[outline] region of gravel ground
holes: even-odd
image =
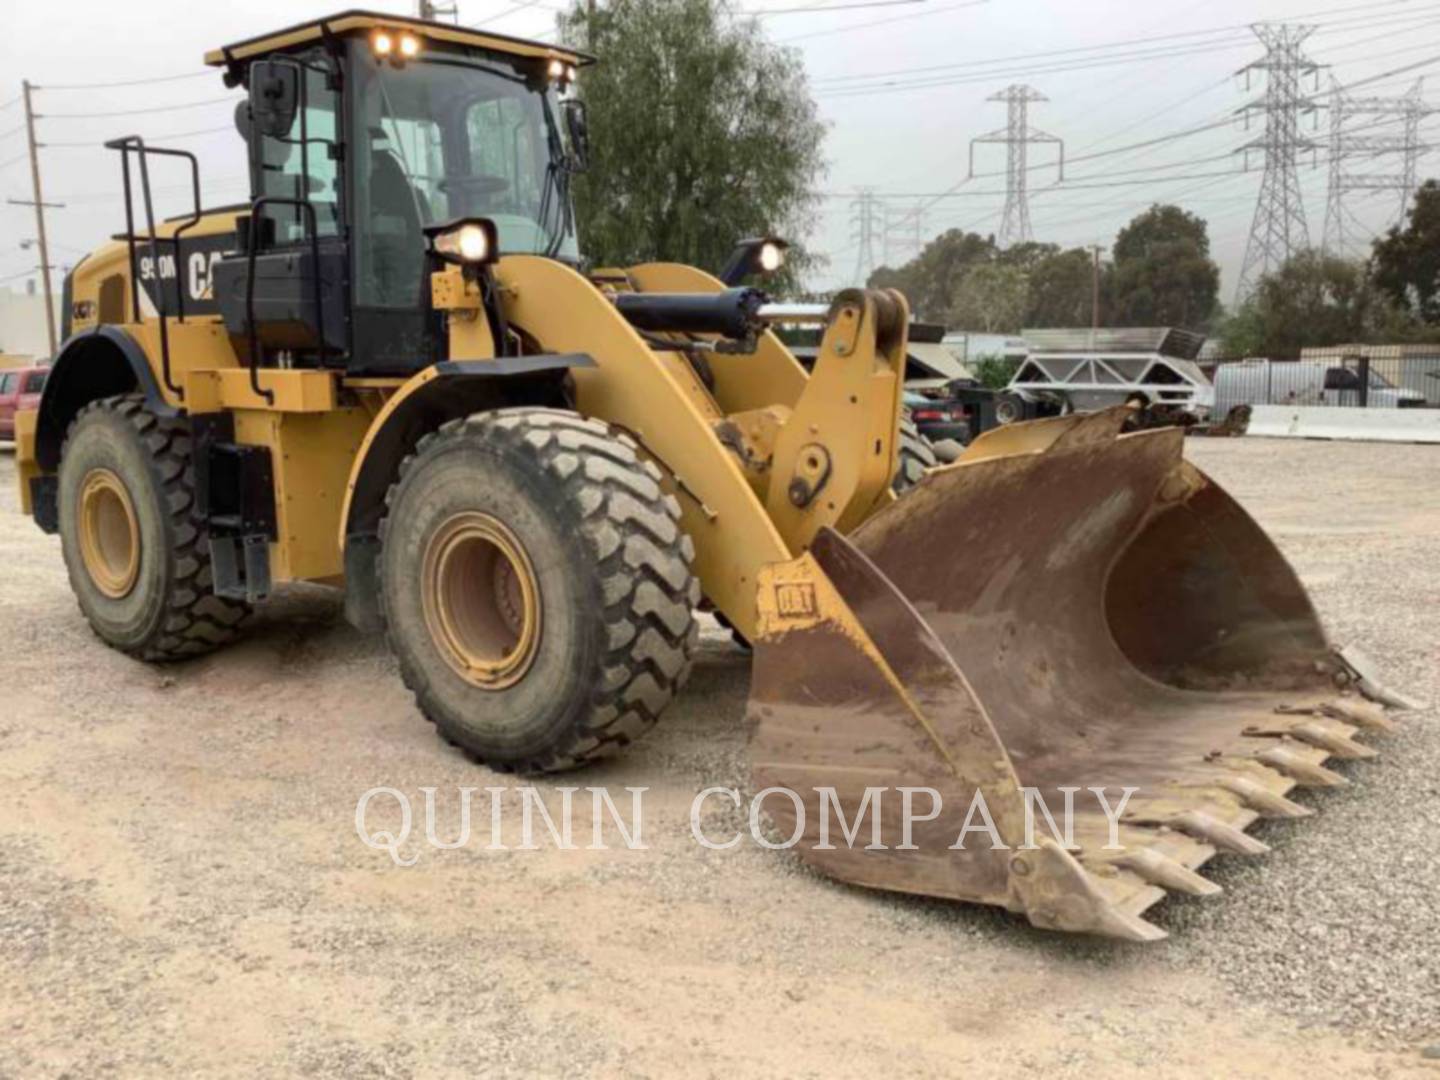
[[[869,893],[820,879],[790,857],[745,845],[709,852],[689,840],[689,803],[707,785],[745,786],[743,710],[748,664],[713,626],[687,695],[630,755],[569,780],[570,785],[646,786],[645,851],[487,851],[481,838],[453,852],[408,845],[420,860],[403,868],[357,839],[356,799],[373,787],[439,790],[443,838],[454,832],[456,788],[521,785],[473,766],[434,738],[409,701],[381,644],[345,627],[333,594],[296,588],[269,606],[248,639],[214,658],[162,669],[135,664],[97,644],[75,611],[55,542],[14,513],[13,462],[0,452],[0,625],[5,631],[0,684],[0,1076],[215,1075],[785,1075],[1170,1076],[1440,1076],[1423,1049],[1440,1042],[1440,861],[1432,848],[1440,797],[1440,747],[1433,710],[1413,715],[1339,795],[1302,794],[1320,814],[1261,834],[1276,850],[1261,860],[1218,859],[1206,869],[1227,891],[1211,901],[1168,900],[1153,915],[1173,936],[1145,948],[1043,933],[993,909]],[[1398,689],[1440,702],[1439,447],[1192,439],[1188,452],[1257,514],[1299,569],[1336,640],[1364,645]],[[539,784],[547,806],[558,808],[561,784]],[[737,820],[712,802],[707,827]]]
[[[1428,708],[1408,715],[1397,734],[1375,743],[1383,751],[1377,760],[1338,767],[1356,782],[1338,793],[1306,797],[1321,812],[1311,819],[1258,831],[1277,851],[1261,861],[1227,860],[1216,877],[1230,892],[1221,903],[1184,905],[1170,922],[1177,962],[1211,970],[1241,993],[1260,995],[1306,1023],[1338,1023],[1383,1040],[1425,1042],[1440,1039],[1440,864],[1434,841],[1440,817],[1440,742],[1435,705],[1440,705],[1440,447],[1244,439],[1191,441],[1192,457],[1256,513],[1302,576],[1334,641],[1361,647],[1379,663],[1387,683]]]

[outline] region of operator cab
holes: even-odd
[[[552,46],[410,19],[353,11],[217,50],[206,61],[225,68],[227,83],[246,86],[249,98],[237,108],[237,124],[248,143],[253,212],[239,223],[236,252],[216,266],[216,296],[238,351],[258,363],[339,366],[356,375],[407,375],[445,356],[442,328],[429,300],[429,273],[438,268],[427,239],[452,222],[486,218],[493,226],[499,253],[540,255],[579,265],[579,255],[568,181],[583,163],[585,133],[583,107],[564,95],[587,56]]]

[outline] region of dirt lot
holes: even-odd
[[[57,543],[17,515],[9,448],[0,463],[0,1076],[272,1075],[303,1072],[353,1077],[540,1074],[655,1075],[1440,1076],[1422,1050],[1440,1041],[1440,859],[1435,852],[1440,750],[1432,711],[1413,715],[1379,761],[1354,767],[1355,787],[1320,800],[1317,818],[1262,833],[1277,849],[1258,863],[1220,859],[1224,896],[1161,906],[1170,941],[1140,948],[1044,934],[994,910],[881,896],[817,879],[789,856],[747,844],[711,852],[690,840],[689,803],[708,785],[742,786],[747,661],[713,630],[686,697],[632,754],[570,783],[645,786],[645,851],[488,851],[488,797],[477,792],[475,838],[464,850],[435,850],[411,840],[409,868],[359,842],[355,804],[368,788],[391,786],[423,806],[422,787],[438,788],[442,840],[455,834],[457,788],[518,785],[474,766],[436,739],[410,702],[381,643],[348,629],[331,594],[302,589],[273,602],[244,643],[207,660],[161,669],[130,662],[93,639],[70,597]],[[1192,440],[1190,452],[1271,528],[1306,580],[1337,640],[1365,645],[1397,687],[1440,701],[1440,447]]]

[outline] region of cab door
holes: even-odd
[[[340,67],[323,49],[299,54],[279,54],[251,64],[248,73],[251,95],[248,136],[253,210],[243,234],[243,251],[218,261],[214,271],[215,292],[231,334],[246,334],[251,300],[250,276],[254,277],[253,308],[264,364],[276,353],[288,353],[295,362],[311,365],[323,355],[326,366],[343,366],[351,348],[348,276],[348,241],[345,226]],[[262,118],[256,111],[269,90],[287,104]]]

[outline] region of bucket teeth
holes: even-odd
[[[1204,840],[1219,850],[1231,853],[1256,855],[1268,853],[1270,849],[1268,845],[1237,828],[1201,811],[1189,810],[1175,816],[1167,823],[1172,827]]]
[[[1220,778],[1218,785],[1239,797],[1245,805],[1267,817],[1284,818],[1299,818],[1313,815],[1312,810],[1281,795],[1248,778],[1236,776]]]
[[[1221,886],[1209,880],[1175,860],[1153,849],[1140,847],[1131,850],[1115,860],[1115,865],[1132,871],[1148,882],[1170,891],[1196,896],[1214,896],[1223,891]]]
[[[1039,928],[1092,933],[1140,942],[1161,940],[1168,936],[1164,930],[1133,913],[1115,905],[1103,894],[1096,881],[1074,856],[1052,840],[1042,839],[1036,849],[1016,853],[1010,860],[1011,883],[1030,922]]]
[[[1325,704],[1319,709],[1322,714],[1354,725],[1363,729],[1386,732],[1393,732],[1397,725],[1386,714],[1383,708],[1375,703],[1351,699],[1341,698]]]
[[[1355,741],[1348,736],[1318,721],[1307,721],[1293,726],[1290,731],[1296,738],[1327,751],[1338,758],[1349,760],[1371,759],[1377,756],[1377,751]]]
[[[1269,748],[1256,755],[1257,760],[1293,778],[1301,785],[1319,787],[1338,787],[1348,785],[1349,780],[1340,774],[1308,760],[1291,750],[1279,746]]]

